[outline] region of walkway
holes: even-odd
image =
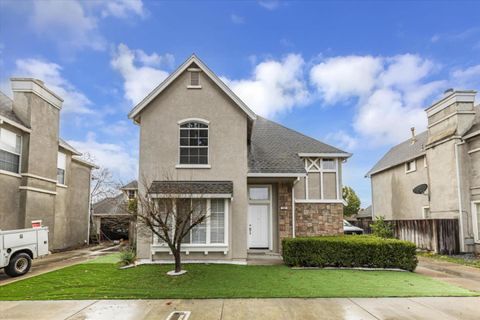
[[[319,319],[423,319],[440,319],[444,320],[457,319],[470,320],[477,319],[480,312],[480,297],[460,298],[390,298],[328,299],[228,299],[206,300],[123,300],[67,301],[36,301],[0,302],[0,314],[3,319],[34,319],[39,320],[70,319],[121,320],[166,319],[172,311],[192,311],[189,320],[206,319],[268,320]]]

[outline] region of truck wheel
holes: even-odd
[[[25,253],[18,253],[13,256],[10,260],[9,264],[5,269],[5,273],[11,277],[15,277],[20,276],[25,274],[30,270],[31,266],[31,259],[29,255]]]

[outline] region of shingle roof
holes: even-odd
[[[371,205],[365,208],[366,209],[361,209],[357,215],[356,214],[356,218],[371,218],[372,216],[372,207]]]
[[[119,194],[118,196],[111,198],[107,198],[103,199],[92,205],[93,213],[96,214],[128,214],[125,200],[123,194]]]
[[[425,153],[424,149],[427,143],[428,136],[428,132],[424,131],[416,136],[416,141],[413,145],[411,142],[411,138],[391,148],[374,166],[366,175],[367,176],[383,171],[387,169],[403,163],[409,160],[417,158]]]
[[[253,122],[251,141],[249,149],[249,173],[305,173],[304,164],[298,154],[303,153],[346,153],[341,150],[309,137],[267,119],[257,116],[257,119]]]
[[[125,185],[121,187],[122,190],[133,189],[138,189],[138,184],[137,180],[132,180],[134,181],[131,181]]]
[[[149,189],[149,193],[158,194],[233,194],[233,181],[153,181]]]
[[[23,126],[28,128],[28,126],[19,119],[16,115],[13,110],[13,101],[6,95],[2,92],[0,90],[0,115]]]

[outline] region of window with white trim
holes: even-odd
[[[340,164],[339,159],[335,158],[307,157],[303,158],[307,175],[303,180],[303,188],[301,194],[302,194],[301,198],[296,198],[297,200],[308,201],[320,201],[341,200],[340,182],[339,173],[339,168]]]
[[[207,124],[196,121],[193,121],[180,124],[180,140],[179,145],[180,153],[179,164],[204,165],[208,164],[208,160],[209,128]]]
[[[64,185],[65,183],[66,162],[66,154],[62,152],[58,152],[57,157],[57,183]]]
[[[416,171],[416,161],[414,160],[410,161],[409,161],[405,163],[405,172],[408,173],[415,171]]]
[[[22,136],[18,135],[11,131],[4,128],[0,128],[0,170],[8,171],[15,173],[20,173],[20,164],[21,154]]]

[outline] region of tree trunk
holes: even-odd
[[[178,273],[182,270],[181,267],[181,259],[180,250],[177,249],[173,254],[174,255],[175,263],[175,272]]]

